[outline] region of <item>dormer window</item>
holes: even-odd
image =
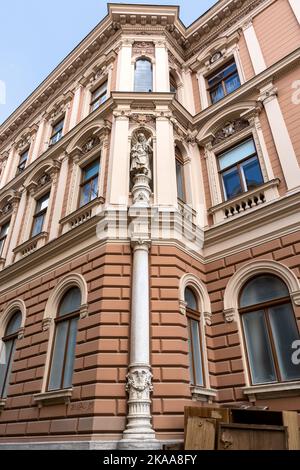
[[[20,155],[19,162],[17,169],[17,171],[16,176],[22,173],[25,169],[27,162],[29,154],[29,149],[28,149]]]
[[[54,145],[61,139],[63,135],[64,119],[65,118],[63,118],[52,127],[52,132],[50,140],[50,146]]]
[[[240,80],[235,61],[234,60],[224,65],[218,69],[212,74],[207,78],[208,87],[208,91],[211,99],[212,104],[217,102],[226,96],[234,91],[241,86]]]
[[[99,108],[107,99],[107,95],[108,83],[106,80],[106,82],[102,84],[102,85],[92,92],[91,102],[90,107],[90,112],[92,112]]]

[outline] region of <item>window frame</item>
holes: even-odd
[[[133,92],[136,93],[153,93],[154,89],[154,76],[153,71],[154,73],[153,67],[153,63],[150,57],[141,57],[137,57],[134,62],[134,75]],[[140,61],[147,62],[150,64],[151,70],[151,85],[150,89],[141,91],[136,90],[136,79],[137,63]]]
[[[199,310],[199,302],[198,295],[190,285],[186,285],[184,291],[185,293],[188,288],[192,292],[195,298],[197,305],[197,310],[192,309],[186,305],[186,313],[188,333],[188,337],[190,344],[191,350],[189,356],[189,363],[191,359],[192,364],[189,364],[193,371],[194,383],[196,380],[195,355],[195,347],[193,343],[193,339],[191,325],[191,320],[197,321],[198,325],[198,329],[200,349],[199,354],[200,354],[202,375],[203,384],[193,383],[190,376],[190,386],[195,387],[206,388],[207,384],[206,372],[204,362],[205,358],[203,348],[204,347],[202,335],[201,320],[201,314]]]
[[[246,360],[251,387],[266,385],[285,384],[295,382],[295,379],[287,380],[282,380],[276,349],[269,317],[269,308],[271,307],[289,304],[292,308],[294,321],[300,337],[300,334],[293,306],[290,295],[287,296],[252,305],[245,307],[238,307],[238,311],[240,316],[240,322],[243,340],[245,347],[245,352]],[[274,382],[253,383],[252,374],[247,343],[245,330],[242,318],[243,315],[263,310],[266,327],[267,334],[269,338],[271,350],[276,376],[276,381]],[[243,290],[249,282],[257,277],[257,274],[248,279],[243,288],[240,290],[238,298],[238,306],[240,305],[240,301]]]
[[[10,226],[11,220],[11,219],[6,220],[8,221],[3,222],[0,226],[0,257],[1,259],[4,249],[8,234]],[[2,230],[4,226],[5,226],[8,225],[7,231],[4,236],[1,236]]]
[[[8,377],[11,373],[14,360],[14,355],[16,351],[16,345],[21,327],[16,331],[10,335],[6,335],[6,331],[9,324],[12,319],[15,315],[19,313],[21,316],[21,325],[22,323],[22,314],[21,310],[15,310],[9,317],[8,321],[6,323],[5,331],[4,335],[1,339],[4,345],[7,342],[12,340],[13,342],[10,353],[5,372],[5,375],[3,383],[2,390],[0,390],[0,400],[6,399],[7,397],[7,391],[9,384],[10,383],[6,381],[10,378]],[[5,393],[6,396],[4,396],[4,391]]]
[[[187,203],[187,194],[186,190],[185,173],[184,169],[185,163],[183,158],[180,151],[180,153],[179,153],[176,146],[175,153],[176,175],[177,191],[177,197],[179,201],[185,204]],[[177,162],[180,166],[181,177],[182,183],[182,191],[184,198],[179,197],[178,187],[177,170]]]
[[[27,148],[29,149],[23,151],[23,152],[19,154],[19,162],[17,166],[16,176],[18,176],[25,171],[27,163],[28,163],[29,155],[30,148]],[[22,158],[25,154],[26,156],[25,162],[21,163]],[[24,165],[22,168],[22,164],[24,163]]]
[[[213,105],[217,103],[241,87],[242,83],[237,64],[234,55],[232,57],[222,64],[209,74],[206,77],[206,89],[210,100],[210,104]],[[218,81],[215,85],[209,87],[209,81],[215,76],[222,72],[234,64],[235,66],[235,71],[231,73],[227,76]],[[227,92],[226,88],[225,81],[234,75],[237,75],[239,79],[240,85],[236,89],[229,93]],[[213,102],[211,93],[214,89],[218,88],[221,83],[224,96],[217,101]]]
[[[30,238],[32,238],[41,234],[44,230],[44,226],[47,212],[49,208],[51,194],[51,190],[49,190],[42,195],[37,198],[39,199],[35,199],[35,209],[34,211],[32,225],[30,233]],[[43,216],[43,220],[42,229],[40,232],[33,235],[35,223],[37,219],[42,216]],[[46,208],[41,210],[38,212],[36,212],[39,201],[45,197],[47,194],[48,196],[48,204]]]
[[[256,157],[260,169],[262,180],[261,184],[256,186],[257,188],[265,182],[260,160],[255,140],[252,133],[242,140],[237,142],[225,149],[215,154],[217,166],[219,182],[221,190],[222,200],[226,202],[245,194],[253,189],[245,189],[246,185],[241,168],[241,165],[249,160],[249,161],[255,157]],[[256,152],[252,154],[227,167],[223,170],[221,170],[220,165],[220,158],[223,154],[235,149],[235,148],[248,141],[248,140],[252,140]],[[234,168],[237,167],[238,174],[243,191],[240,193],[231,197],[227,197],[223,178],[222,174]]]
[[[62,116],[62,117],[55,121],[52,125],[51,133],[49,142],[49,146],[53,146],[57,144],[63,137],[63,134],[65,122],[65,115]],[[60,130],[56,131],[54,131],[55,127],[61,124],[62,122],[62,126]],[[52,140],[59,135],[60,135],[59,139],[55,140],[55,142]]]
[[[98,198],[99,192],[100,175],[101,171],[101,154],[99,159],[98,157],[97,157],[85,163],[85,165],[81,167],[81,179],[80,177],[81,182],[80,183],[79,198],[77,206],[80,209],[93,201]],[[87,184],[91,183],[91,181],[96,179],[97,177],[98,181],[98,188],[97,195],[95,198],[91,199],[86,203],[82,205],[80,204],[82,195],[83,189]],[[95,162],[99,163],[98,164],[98,171],[96,175],[90,177],[89,179],[85,180],[83,179],[85,170]]]
[[[108,79],[107,79],[98,85],[92,90],[91,91],[91,97],[89,109],[90,110],[90,114],[100,108],[102,104],[103,104],[107,101],[108,97]],[[93,99],[93,95],[105,85],[106,83],[106,86],[105,93],[100,94],[99,96]],[[100,100],[99,105],[95,108],[93,109],[94,104]],[[105,96],[105,100],[102,102],[101,103],[101,99],[104,95]]]
[[[46,385],[46,392],[57,392],[57,391],[69,389],[71,387],[64,388],[63,383],[65,378],[66,362],[66,358],[67,358],[71,324],[73,319],[76,318],[80,319],[80,314],[81,306],[80,304],[79,309],[64,315],[59,315],[60,306],[65,295],[73,288],[77,288],[82,296],[81,289],[77,286],[70,286],[64,293],[61,297],[54,320],[54,332],[51,346],[50,359]],[[65,344],[63,361],[63,365],[61,375],[60,388],[51,390],[49,390],[50,381],[53,363],[53,359],[55,348],[56,338],[58,327],[56,326],[64,322],[68,322],[66,339]],[[77,324],[76,338],[78,333],[78,326]],[[73,367],[73,375],[74,373],[74,365]],[[76,356],[75,354],[74,359],[75,361]],[[76,342],[77,345],[77,339]]]

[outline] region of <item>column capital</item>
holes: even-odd
[[[260,95],[258,99],[258,101],[264,104],[265,104],[271,101],[277,97],[278,95],[278,89],[272,84],[268,85],[270,86],[265,87],[260,90]]]
[[[139,238],[135,238],[133,237],[131,241],[131,246],[134,251],[141,250],[147,251],[148,252],[151,246],[151,240],[147,239]]]

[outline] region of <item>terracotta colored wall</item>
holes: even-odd
[[[36,439],[47,439],[48,437],[73,435],[78,438],[92,433],[115,434],[119,437],[125,427],[126,405],[125,378],[127,372],[128,354],[131,254],[129,247],[112,245],[97,249],[67,264],[61,268],[1,297],[1,310],[13,299],[18,298],[25,300],[27,311],[24,339],[18,341],[6,406],[0,415],[0,441],[10,440],[15,437],[19,439],[34,435]],[[88,284],[89,317],[79,320],[79,328],[77,340],[75,370],[73,379],[74,391],[71,403],[67,405],[44,406],[40,409],[33,403],[33,394],[41,392],[49,331],[43,332],[41,323],[49,293],[67,272],[77,272],[83,275]]]
[[[289,5],[288,0],[278,0],[254,18],[253,23],[263,54],[267,66],[270,66],[299,47],[300,41],[300,28],[295,16]]]
[[[297,155],[299,164],[300,164],[300,134],[299,130],[300,116],[300,103],[293,102],[293,94],[295,93],[296,89],[292,87],[293,83],[300,80],[300,67],[299,65],[294,68],[287,74],[275,81],[275,85],[278,90],[278,98],[281,108],[293,145],[296,155]],[[297,94],[299,100],[300,93]]]
[[[246,264],[251,260],[266,259],[275,260],[292,269],[296,275],[300,278],[300,231],[276,240],[259,245],[251,249],[244,250],[239,253],[211,263],[206,266],[207,274],[207,286],[212,303],[213,321],[212,329],[213,337],[216,381],[218,385],[218,396],[219,400],[224,402],[234,400],[246,400],[240,387],[244,386],[243,369],[241,360],[242,356],[239,337],[237,327],[237,322],[225,323],[223,315],[223,297],[226,286],[230,278],[237,269]],[[286,409],[300,409],[299,404],[299,399],[291,399],[285,403]],[[298,325],[300,329],[300,309],[298,306],[295,310],[298,321]],[[273,399],[267,401],[271,409],[273,407]],[[274,406],[276,408],[276,400]]]

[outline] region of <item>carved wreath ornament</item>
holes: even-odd
[[[145,393],[149,393],[153,391],[152,380],[153,376],[150,371],[146,370],[136,370],[133,372],[129,372],[126,378],[127,378],[126,391],[133,395],[137,398],[143,398]]]

